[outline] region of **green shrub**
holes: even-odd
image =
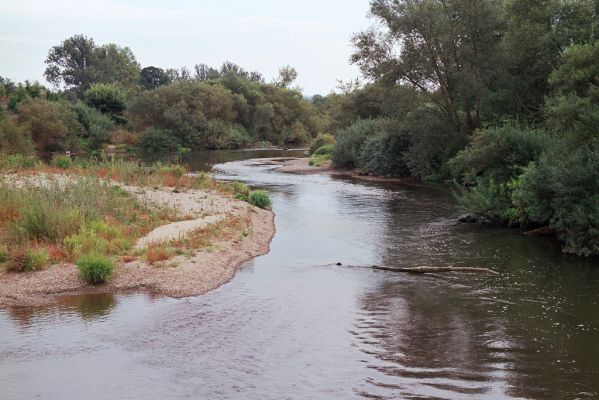
[[[411,173],[408,165],[407,154],[410,148],[410,138],[406,131],[398,130],[391,130],[389,125],[384,132],[370,137],[363,144],[358,160],[358,167],[361,172],[377,175],[406,176],[410,176]]]
[[[541,157],[539,161],[530,165],[521,176],[519,186],[514,190],[513,201],[525,220],[537,224],[548,224],[553,228],[564,243],[563,251],[584,256],[599,255],[599,143],[569,149],[566,145],[559,146]]]
[[[23,271],[36,271],[41,270],[49,264],[50,258],[46,250],[42,249],[28,249],[20,248],[15,251],[12,256],[7,270],[22,272]]]
[[[0,151],[6,154],[20,154],[27,155],[33,153],[33,144],[30,132],[26,126],[22,125],[17,125],[15,121],[11,118],[0,119]]]
[[[83,128],[70,106],[65,103],[29,98],[20,103],[17,108],[17,119],[19,124],[26,125],[31,133],[31,137],[35,145],[36,149],[40,152],[54,152],[68,150],[77,150],[80,146],[80,138]]]
[[[41,163],[37,157],[33,156],[28,156],[21,154],[6,155],[0,152],[0,168],[5,169],[14,170],[29,169],[37,167]]]
[[[5,246],[0,246],[0,263],[2,263],[8,261],[10,257],[8,251]]]
[[[132,244],[130,240],[122,234],[119,229],[112,227],[101,221],[93,221],[87,226],[81,228],[79,232],[64,239],[64,246],[75,258],[83,254],[96,253],[114,255],[119,254],[128,249]]]
[[[245,202],[249,202],[249,200],[248,195],[240,193],[238,193],[234,195],[234,197],[235,199],[240,200]]]
[[[49,264],[50,258],[46,250],[41,249],[39,250],[29,250],[26,254],[25,267],[25,271],[35,271],[40,270],[44,268]]]
[[[331,156],[330,154],[318,155],[314,154],[310,157],[309,161],[309,165],[312,166],[322,166],[324,165],[331,160]]]
[[[488,181],[480,180],[473,187],[463,190],[459,198],[459,202],[463,209],[467,211],[470,215],[481,222],[485,222],[491,224],[506,224],[510,225],[517,222],[517,215],[512,203],[512,188],[513,184],[507,183],[497,183],[492,180]]]
[[[76,265],[79,270],[81,277],[90,284],[98,284],[105,283],[113,273],[114,267],[113,262],[109,259],[100,255],[92,253],[81,257],[76,261]]]
[[[380,128],[381,120],[370,119],[366,120],[360,120],[337,133],[337,140],[332,153],[332,161],[335,166],[341,168],[353,169],[358,167],[358,161],[362,147],[368,137],[380,132]]]
[[[72,106],[78,120],[84,128],[85,132],[84,137],[88,146],[93,149],[98,149],[111,138],[111,134],[115,127],[113,120],[108,116],[96,109],[88,106],[82,102],[78,102]]]
[[[249,203],[260,208],[266,208],[270,207],[271,203],[271,201],[267,192],[262,190],[258,190],[254,191],[251,191],[248,197],[248,199]]]
[[[91,85],[91,87],[85,91],[85,100],[88,105],[97,109],[104,114],[116,116],[120,115],[124,111],[126,106],[125,101],[125,95],[122,89],[118,85],[112,84],[95,83]]]
[[[73,163],[71,157],[68,155],[54,155],[51,160],[50,164],[55,167],[62,169],[66,169],[71,167]]]
[[[236,181],[231,183],[231,186],[234,194],[237,195],[245,196],[246,199],[250,195],[250,191],[249,187],[245,184],[241,182]]]
[[[187,171],[183,165],[177,164],[168,164],[156,163],[153,168],[157,173],[162,174],[170,174],[178,178],[182,177]]]
[[[229,131],[231,146],[237,148],[243,148],[252,142],[252,138],[246,129],[242,125],[236,124],[229,128]]]
[[[313,141],[310,146],[309,153],[310,155],[314,154],[316,150],[323,146],[328,145],[334,145],[336,141],[334,136],[328,133],[323,133],[325,134],[318,134],[316,138]]]
[[[488,180],[493,179],[497,182],[506,182],[519,175],[529,163],[538,159],[545,149],[551,144],[552,138],[547,134],[538,130],[520,126],[511,122],[507,124],[478,131],[474,134],[468,146],[448,162],[452,174],[459,182],[474,183],[478,177]]]
[[[149,152],[176,151],[181,144],[177,138],[172,133],[172,132],[166,129],[154,128],[150,128],[143,131],[140,137],[138,147],[144,151]]]
[[[327,144],[329,145],[324,145],[315,150],[313,154],[317,156],[328,155],[329,155],[332,153],[334,146],[331,144]]]

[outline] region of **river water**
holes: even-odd
[[[145,293],[125,293],[59,297],[55,304],[34,308],[18,307],[0,311],[0,399],[489,399],[599,399],[599,262],[563,256],[552,240],[525,236],[513,230],[487,228],[455,222],[460,212],[447,189],[428,186],[365,182],[325,175],[291,175],[278,173],[270,166],[239,160],[216,165],[218,178],[242,180],[270,191],[278,228],[269,253],[247,264],[230,283],[204,296],[177,300]],[[374,264],[397,266],[444,265],[487,267],[500,272],[498,276],[463,274],[408,275],[346,266]],[[276,154],[210,153],[218,161]],[[210,161],[203,157],[193,158],[198,166]]]

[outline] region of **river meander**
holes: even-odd
[[[462,224],[456,221],[459,211],[450,192],[433,186],[366,182],[325,175],[294,175],[275,172],[271,166],[237,159],[254,156],[220,153],[216,161],[238,160],[216,165],[218,178],[242,180],[270,191],[278,228],[269,253],[247,264],[230,283],[204,296],[177,300],[145,293],[127,293],[65,296],[45,307],[16,307],[0,311],[0,399],[353,399],[494,399],[517,398],[550,399],[599,398],[599,262],[564,256],[552,240],[521,235],[518,231]],[[386,264],[399,266],[442,265],[488,267],[500,272],[499,276],[463,274],[412,275],[333,265],[336,261],[348,265]]]

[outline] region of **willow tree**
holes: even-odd
[[[374,27],[355,35],[352,39],[356,49],[351,60],[358,65],[367,77],[388,84],[402,84],[411,86],[426,96],[431,104],[436,104],[448,117],[456,131],[469,132],[479,127],[481,123],[481,107],[489,91],[489,87],[501,68],[501,57],[500,44],[504,31],[501,3],[493,0],[372,0],[370,4],[371,14],[378,24]]]

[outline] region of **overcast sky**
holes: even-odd
[[[16,81],[31,80],[43,81],[44,61],[50,47],[75,34],[84,34],[93,38],[97,44],[114,43],[131,48],[142,67],[151,65],[163,68],[189,66],[202,62],[216,67],[226,60],[233,61],[248,70],[258,70],[269,80],[277,75],[278,68],[287,64],[296,68],[299,74],[298,83],[306,95],[327,94],[336,86],[336,79],[349,80],[359,76],[357,67],[349,65],[348,59],[352,51],[350,40],[352,33],[367,27],[368,0],[240,0],[230,1],[178,0],[168,1],[146,0],[0,0],[0,75]]]

